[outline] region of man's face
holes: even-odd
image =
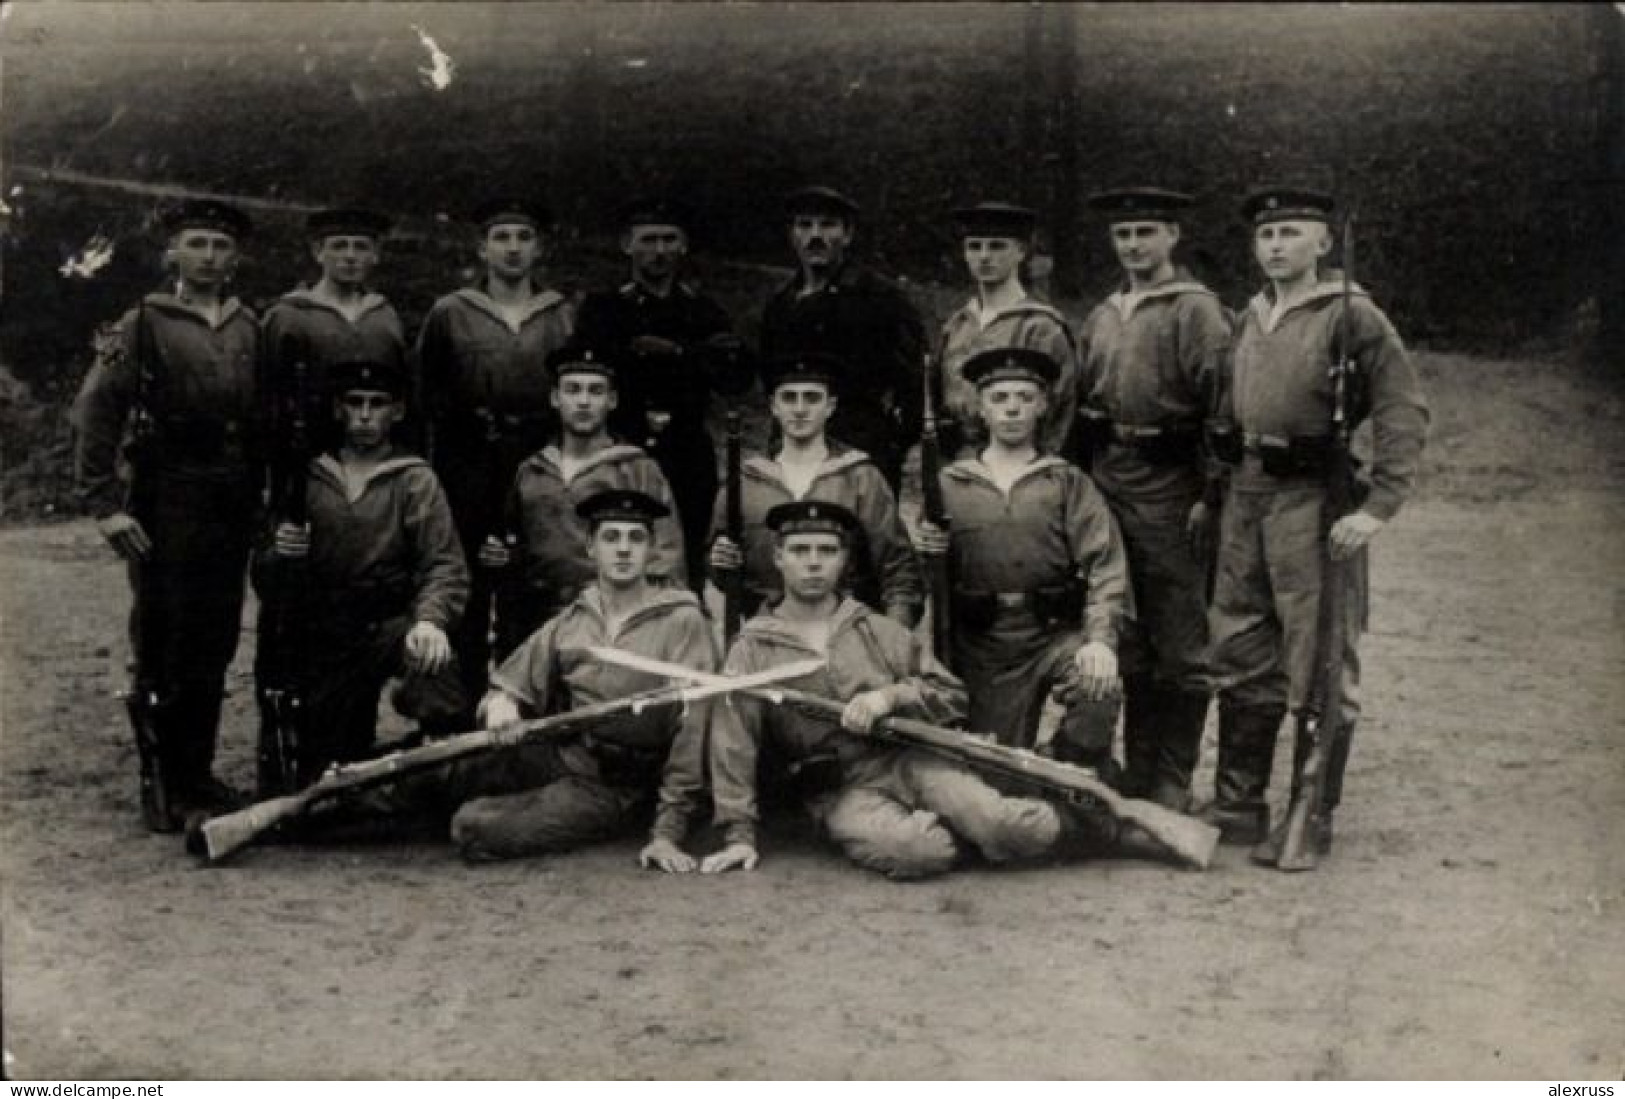
[[[1177,224],[1163,221],[1148,220],[1113,223],[1111,227],[1111,240],[1121,267],[1131,275],[1153,275],[1171,261],[1174,246],[1179,239],[1180,231]]]
[[[559,411],[564,430],[580,436],[594,436],[603,428],[609,414],[617,405],[617,394],[610,382],[598,373],[567,373],[560,376],[555,385],[551,398],[553,407]]]
[[[790,237],[793,249],[804,269],[832,270],[841,264],[855,234],[851,222],[839,215],[828,213],[803,213],[793,216],[790,225]]]
[[[999,380],[982,387],[979,394],[981,412],[992,436],[1007,445],[1020,446],[1032,440],[1036,435],[1037,428],[1048,407],[1048,399],[1043,387],[1036,382],[1023,380]]]
[[[836,399],[830,394],[828,386],[821,382],[789,382],[775,387],[771,398],[770,410],[786,439],[797,442],[805,442],[816,438],[824,432],[827,423],[836,406]]]
[[[204,287],[220,287],[230,278],[238,258],[238,247],[234,238],[227,234],[205,229],[184,229],[171,237],[166,256],[179,277],[189,284]]]
[[[480,257],[490,273],[507,280],[519,280],[529,276],[543,257],[543,246],[541,238],[535,227],[526,222],[499,222],[490,226],[486,231],[479,248]]]
[[[639,521],[608,520],[597,524],[589,537],[588,554],[594,565],[600,582],[618,588],[630,587],[641,581],[645,576],[652,542],[652,535],[649,526]]]
[[[982,285],[1001,285],[1018,273],[1020,263],[1026,258],[1027,248],[1024,242],[1010,237],[984,236],[968,236],[963,239],[963,253],[968,270],[973,280]]]
[[[329,235],[312,244],[312,254],[324,277],[335,284],[344,287],[360,287],[365,285],[379,262],[380,252],[377,240],[367,235]]]
[[[1266,277],[1273,281],[1293,281],[1313,271],[1318,261],[1330,252],[1331,238],[1326,224],[1312,220],[1282,220],[1257,226],[1254,231],[1254,247],[1255,257]]]
[[[336,402],[335,414],[342,427],[347,445],[358,450],[370,450],[388,441],[391,429],[404,416],[404,405],[395,397],[383,390],[347,390]]]
[[[641,224],[633,226],[623,235],[622,250],[630,259],[634,277],[645,282],[658,283],[674,277],[679,273],[688,249],[687,235],[681,227],[667,224]]]
[[[837,590],[847,559],[846,545],[840,536],[827,533],[793,533],[777,539],[774,550],[774,562],[781,575],[786,593],[802,602],[818,602]]]

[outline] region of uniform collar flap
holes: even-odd
[[[496,302],[481,287],[465,287],[455,292],[453,296],[462,300],[507,327],[522,327],[538,315],[562,304],[564,300],[563,296],[553,289],[544,290],[532,296],[519,313],[517,325],[512,325]]]

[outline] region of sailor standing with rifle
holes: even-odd
[[[500,196],[482,203],[472,214],[479,231],[478,253],[483,269],[482,281],[439,298],[426,316],[418,341],[419,371],[418,390],[428,430],[428,455],[445,488],[468,561],[475,570],[469,608],[453,640],[470,704],[483,693],[493,653],[491,643],[493,606],[512,581],[504,573],[509,555],[502,507],[520,461],[546,444],[559,420],[549,400],[554,383],[547,359],[567,343],[575,323],[572,309],[562,294],[543,285],[553,215],[543,204],[516,196]]]
[[[264,479],[259,444],[256,374],[260,343],[257,320],[228,290],[250,220],[237,209],[213,200],[184,202],[165,215],[166,264],[176,277],[172,291],[147,294],[122,320],[112,345],[88,373],[74,406],[76,486],[103,535],[129,567],[134,599],[130,627],[136,670],[129,708],[142,758],[141,810],[144,823],[152,832],[178,832],[190,813],[229,807],[241,797],[212,774],[226,671],[237,648],[248,558]],[[117,469],[120,444],[133,417],[136,426],[131,483],[126,497]]]
[[[1331,845],[1331,823],[1359,710],[1357,640],[1365,619],[1366,547],[1409,497],[1426,436],[1428,413],[1412,363],[1389,320],[1349,276],[1319,270],[1332,248],[1332,196],[1301,188],[1269,187],[1249,195],[1242,210],[1253,225],[1254,255],[1269,283],[1242,313],[1212,445],[1216,455],[1232,465],[1220,529],[1216,587],[1210,616],[1220,719],[1216,799],[1208,816],[1231,843],[1260,843],[1268,833],[1269,810],[1265,798],[1280,721],[1289,710],[1299,721],[1294,761],[1300,766],[1320,748],[1322,796],[1311,808],[1311,832],[1288,860],[1276,845],[1265,844],[1258,856],[1287,868],[1306,868]],[[1363,496],[1345,513],[1328,494],[1328,486],[1349,476],[1346,433],[1365,420],[1372,424],[1373,452]],[[1300,773],[1294,777],[1294,801],[1309,792]],[[1328,621],[1326,609],[1342,606],[1342,621]]]

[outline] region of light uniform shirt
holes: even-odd
[[[1328,368],[1337,353],[1337,335],[1343,310],[1341,278],[1330,272],[1309,293],[1272,319],[1273,297],[1268,291],[1256,295],[1239,317],[1232,368],[1220,405],[1243,434],[1324,437],[1330,434],[1334,394]],[[1354,287],[1349,314],[1352,349],[1361,376],[1355,389],[1364,399],[1350,403],[1354,426],[1369,419],[1373,435],[1368,469],[1370,491],[1362,509],[1381,519],[1391,519],[1411,493],[1428,427],[1429,414],[1413,364],[1392,324],[1362,288]],[[1232,475],[1231,487],[1245,491],[1269,491],[1283,481],[1245,463]]]
[[[541,715],[579,709],[671,686],[670,679],[604,662],[587,652],[592,646],[609,646],[705,672],[715,672],[718,662],[713,634],[695,596],[686,590],[654,589],[645,604],[622,619],[613,631],[608,625],[596,583],[513,652],[492,677],[492,686],[513,696]],[[711,722],[711,699],[685,705],[649,707],[638,713],[629,711],[591,731],[595,739],[638,751],[666,751],[666,756],[653,835],[681,843],[704,789],[706,732]]]
[[[962,719],[967,706],[963,685],[932,658],[927,647],[908,629],[848,598],[835,609],[823,647],[811,646],[801,630],[770,610],[747,621],[727,654],[725,674],[747,674],[810,658],[824,658],[826,667],[784,685],[844,703],[862,692],[883,688],[893,691],[894,713],[946,726]],[[830,720],[815,718],[741,694],[727,696],[715,709],[709,753],[716,818],[728,843],[756,843],[758,761],[765,742],[770,741],[778,757],[790,762],[821,756],[836,756],[846,766],[873,754],[895,750],[869,738],[846,732]]]

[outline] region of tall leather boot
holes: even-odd
[[[1199,758],[1201,739],[1209,704],[1209,696],[1204,692],[1163,688],[1154,694],[1158,733],[1154,777],[1149,792],[1150,799],[1168,808],[1183,812],[1189,810],[1191,780]]]
[[[1203,817],[1221,830],[1221,843],[1252,845],[1262,842],[1269,834],[1269,808],[1265,799],[1276,740],[1285,711],[1284,706],[1240,706],[1221,700],[1219,727],[1219,754],[1215,780],[1216,798]]]
[[[1158,695],[1149,676],[1132,676],[1124,679],[1123,732],[1125,767],[1121,792],[1129,797],[1142,798],[1149,796],[1155,784],[1158,755]]]

